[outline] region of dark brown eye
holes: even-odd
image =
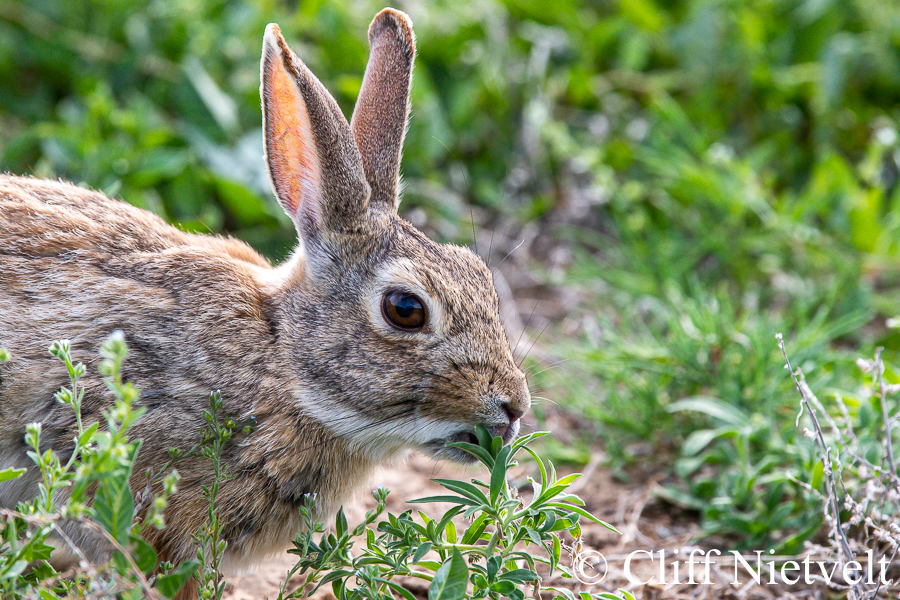
[[[419,331],[424,327],[426,320],[426,315],[423,303],[414,295],[400,291],[389,291],[384,295],[382,303],[382,312],[385,319],[389,324],[399,329],[407,331]]]

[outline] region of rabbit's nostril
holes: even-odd
[[[509,417],[511,425],[525,414],[525,412],[513,406],[509,403],[504,403],[503,406],[504,410]]]

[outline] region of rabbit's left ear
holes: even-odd
[[[320,82],[288,47],[277,25],[271,23],[265,31],[261,69],[261,91],[265,152],[274,191],[285,212],[291,217],[305,246],[313,250],[323,243],[323,233],[332,232],[337,233],[358,231],[368,219],[369,186],[366,181],[361,158],[349,125],[336,102]]]
[[[369,28],[370,54],[361,89],[351,121],[351,128],[362,158],[366,179],[371,189],[370,203],[373,208],[386,207],[396,212],[399,202],[399,170],[403,141],[406,133],[415,43],[411,20],[405,13],[387,7],[375,16]]]

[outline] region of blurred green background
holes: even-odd
[[[479,232],[498,230],[498,250],[508,230],[529,240],[504,270],[515,293],[538,287],[551,297],[569,291],[575,299],[554,315],[533,359],[534,385],[563,408],[537,405],[538,417],[563,409],[585,424],[561,458],[584,461],[599,438],[611,466],[625,479],[648,458],[665,473],[664,500],[695,511],[708,535],[724,535],[737,546],[793,551],[820,526],[821,508],[800,482],[820,487],[822,470],[812,445],[793,425],[797,404],[773,336],[784,331],[792,357],[824,399],[839,394],[848,404],[865,456],[879,462],[878,401],[853,360],[885,345],[888,381],[896,381],[900,303],[900,4],[878,0],[556,0],[482,0],[471,2],[399,2],[414,21],[418,42],[412,117],[403,164],[406,189],[402,210],[438,239],[471,243],[473,218]],[[325,83],[349,116],[358,91],[368,51],[365,31],[381,4],[358,2],[48,0],[0,2],[0,168],[14,173],[67,178],[147,208],[188,230],[226,232],[248,241],[276,261],[292,246],[295,233],[271,196],[262,158],[258,88],[259,51],[265,23],[277,21],[295,51]],[[518,282],[515,269],[528,270],[528,283]],[[537,362],[566,361],[546,371]]]

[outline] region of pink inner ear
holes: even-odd
[[[264,84],[265,136],[266,153],[269,169],[276,195],[285,212],[299,225],[304,216],[315,229],[322,220],[318,204],[319,194],[320,169],[316,146],[313,140],[309,117],[306,106],[292,75],[285,69],[280,51],[269,45],[264,66],[263,80]]]

